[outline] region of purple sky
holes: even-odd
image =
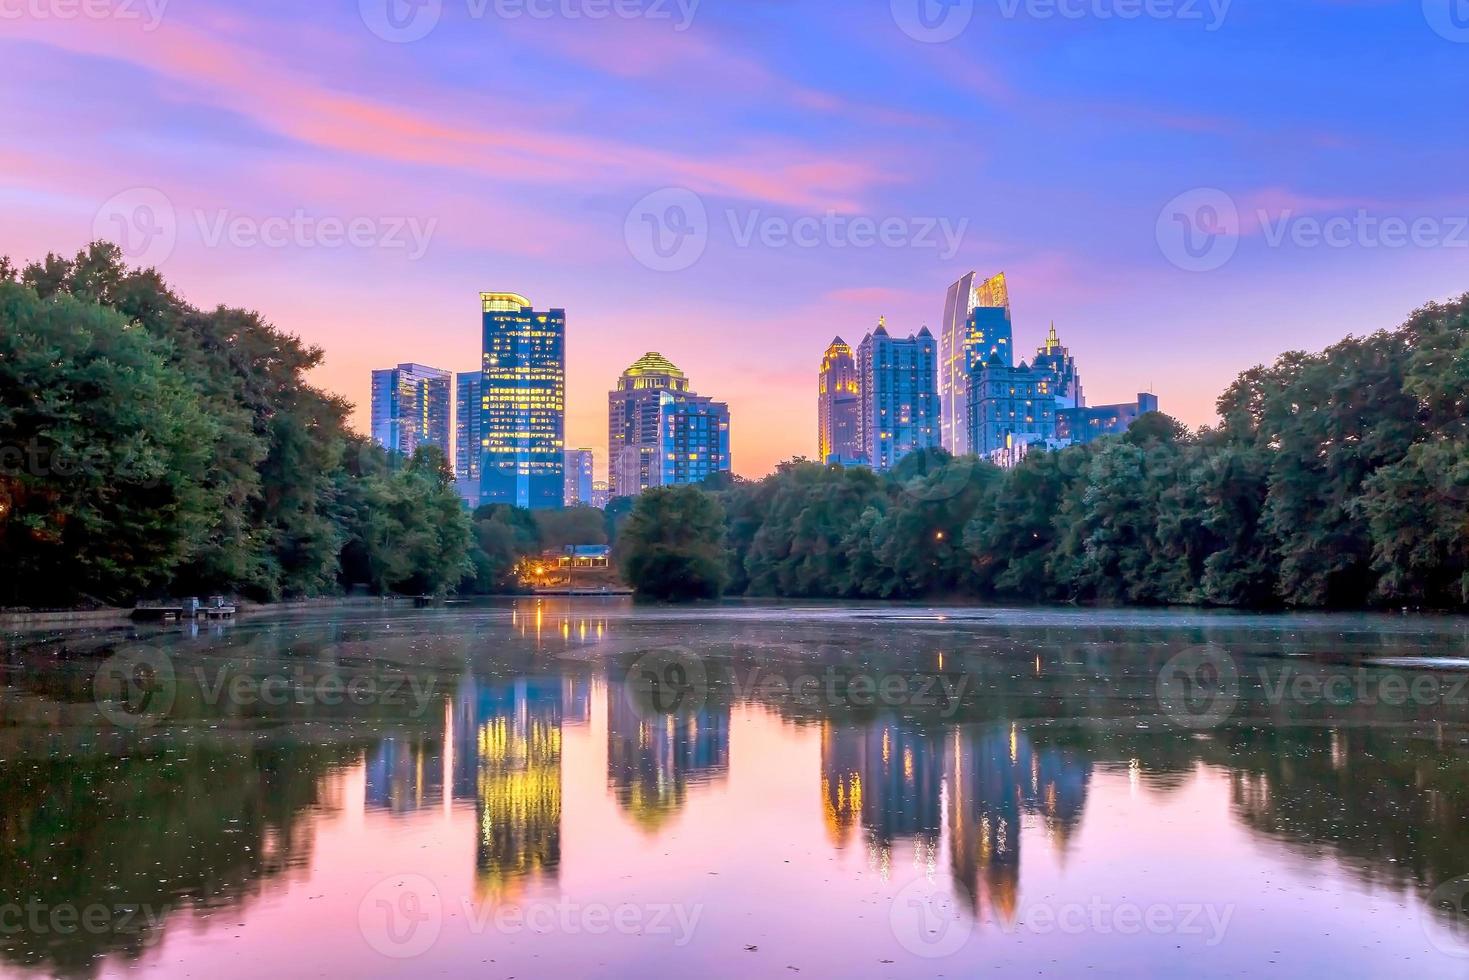
[[[1078,359],[1091,402],[1125,401],[1151,385],[1167,410],[1193,426],[1211,421],[1213,400],[1238,371],[1278,354],[1397,324],[1418,304],[1469,290],[1469,192],[1462,181],[1469,140],[1469,1],[1456,0],[879,0],[859,4],[737,0],[337,0],[235,4],[203,0],[12,0],[0,3],[0,222],[0,251],[22,261],[106,235],[161,271],[194,303],[248,305],[328,352],[319,381],[366,408],[370,369],[411,360],[460,371],[478,364],[478,290],[516,291],[569,314],[569,444],[605,449],[606,392],[621,369],[647,350],[660,350],[689,374],[696,390],[731,402],[736,471],[757,476],[785,457],[815,454],[815,369],[834,333],[854,343],[884,314],[893,333],[938,327],[946,285],[968,270],[1009,273],[1019,352],[1032,352],[1052,319]]]

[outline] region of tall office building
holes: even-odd
[[[419,446],[437,446],[448,460],[450,453],[450,372],[413,363],[406,363],[390,369],[372,371],[372,439],[390,452],[410,457]]]
[[[969,272],[948,288],[938,347],[938,393],[941,407],[940,444],[954,455],[965,453],[971,441],[967,431],[968,410],[967,395],[970,371],[978,364],[986,363],[997,353],[1005,365],[1013,365],[1012,335],[1013,331],[1007,283],[1003,272],[980,282],[975,272]]]
[[[858,385],[860,390],[859,445],[866,462],[877,471],[887,470],[912,451],[939,446],[939,398],[936,388],[936,352],[934,339],[925,326],[916,336],[900,339],[889,336],[883,318],[876,329],[865,337],[857,351]]]
[[[1062,345],[1057,334],[1053,321],[1046,342],[1038,349],[1031,366],[1036,370],[1049,373],[1052,379],[1050,390],[1056,399],[1058,409],[1072,409],[1086,406],[1085,399],[1075,360],[1071,355],[1069,349]]]
[[[456,373],[456,404],[454,468],[456,479],[464,486],[472,486],[477,503],[482,448],[482,439],[484,376],[482,370]]]
[[[658,397],[663,390],[675,394],[689,392],[689,383],[683,372],[659,353],[649,351],[631,365],[619,378],[615,389],[609,393],[609,492],[612,497],[635,495],[650,484],[649,469],[658,435]],[[636,450],[629,455],[624,450]]]
[[[1011,447],[1016,440],[1044,443],[1057,439],[1057,398],[1054,391],[1055,379],[1048,370],[1036,370],[1023,362],[1017,367],[1006,366],[997,353],[971,371],[967,402],[969,414],[967,429],[970,442],[965,451],[982,456]]]
[[[650,351],[626,370],[609,396],[609,492],[611,496],[634,496],[649,487],[701,482],[708,475],[731,470],[729,410],[726,404],[693,393],[684,374],[660,354]]]
[[[582,506],[593,506],[594,459],[592,449],[567,449],[564,454],[564,507]]]
[[[535,311],[527,298],[514,293],[482,293],[483,355],[480,504],[504,503],[532,509],[562,507],[564,490],[565,382],[565,311],[560,309]]]
[[[818,384],[819,459],[823,462],[854,463],[860,461],[861,453],[858,441],[858,422],[861,404],[856,364],[852,349],[838,335],[824,353]]]

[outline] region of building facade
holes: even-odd
[[[864,338],[857,351],[858,384],[860,391],[858,438],[860,452],[869,466],[878,471],[888,470],[911,451],[939,446],[940,413],[937,386],[937,354],[935,340],[926,328],[905,339],[892,338],[885,329],[885,319],[880,319],[878,327]]]
[[[608,481],[594,481],[592,489],[592,494],[590,505],[598,509],[605,509],[610,501],[610,486]]]
[[[635,496],[648,487],[700,482],[711,474],[731,469],[729,406],[693,392],[684,373],[659,353],[649,352],[628,368],[609,395],[609,497]]]
[[[649,485],[652,448],[658,437],[658,407],[660,394],[665,391],[675,394],[689,392],[689,383],[683,372],[659,353],[649,351],[631,365],[620,377],[614,390],[609,393],[609,496],[633,496]]]
[[[482,444],[482,427],[485,411],[483,395],[483,370],[456,373],[455,378],[455,442],[454,465],[456,490],[466,505],[472,509],[479,505]]]
[[[1159,411],[1159,401],[1156,395],[1149,393],[1139,393],[1136,402],[1101,406],[1064,409],[1058,413],[1058,436],[1072,444],[1084,444],[1106,435],[1118,435],[1126,432],[1139,417],[1146,413]]]
[[[1048,371],[1035,369],[1023,362],[1017,368],[1006,365],[998,354],[992,354],[989,359],[971,372],[967,401],[969,410],[968,431],[970,443],[965,452],[987,457],[998,451],[1014,448],[1017,441],[1031,442],[1057,439],[1057,402],[1054,390],[1054,378]]]
[[[593,506],[594,458],[592,449],[567,449],[564,454],[564,507],[582,506]]]
[[[565,429],[565,312],[559,308],[536,312],[527,298],[514,293],[482,293],[483,357],[480,480],[480,504],[503,503],[533,509],[556,508],[563,506]]]
[[[976,365],[985,363],[996,353],[1006,365],[1013,365],[1013,329],[1006,277],[1003,272],[982,281],[972,270],[950,286],[946,294],[944,318],[940,327],[937,370],[940,407],[939,437],[941,446],[954,455],[965,453],[970,441],[967,429],[969,413],[967,403],[969,374]]]
[[[821,462],[851,464],[860,462],[862,458],[858,435],[861,401],[855,356],[851,348],[838,335],[824,354],[818,381],[818,457]]]
[[[373,440],[391,453],[410,458],[419,446],[436,446],[444,455],[446,460],[450,459],[450,372],[414,363],[406,363],[390,369],[374,370],[372,376],[371,432]]]
[[[1085,398],[1078,369],[1069,349],[1062,345],[1057,334],[1054,322],[1052,322],[1046,342],[1038,348],[1032,363],[1033,370],[1048,372],[1052,377],[1051,390],[1055,397],[1058,409],[1073,409],[1085,406]]]

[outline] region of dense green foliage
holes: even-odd
[[[717,494],[727,515],[727,556],[732,591],[763,596],[883,598],[958,595],[1024,600],[1263,607],[1464,606],[1469,603],[1469,300],[1468,296],[1452,304],[1425,306],[1399,330],[1346,340],[1319,354],[1291,353],[1242,375],[1219,400],[1220,426],[1192,434],[1164,415],[1145,416],[1125,435],[1058,452],[1033,454],[1009,472],[976,460],[929,453],[911,456],[889,475],[795,461],[760,482],[739,483]]]
[[[725,556],[722,545],[725,515],[714,496],[694,486],[652,488],[640,494],[618,537],[618,558],[624,577],[640,599],[679,601],[718,597],[726,585]]]
[[[98,242],[71,261],[53,255],[20,271],[0,261],[0,569],[0,604],[57,605],[82,601],[127,602],[143,594],[230,592],[265,599],[330,594],[362,585],[373,591],[442,592],[457,584],[469,565],[470,530],[441,458],[431,455],[399,462],[350,433],[344,422],[350,406],[306,382],[323,353],[274,328],[253,312],[222,307],[205,313],[179,300],[153,271],[127,270],[116,247]]]

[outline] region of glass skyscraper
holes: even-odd
[[[455,444],[454,469],[458,494],[472,510],[480,501],[480,474],[481,468],[484,376],[482,370],[457,373],[455,377]]]
[[[582,506],[593,506],[594,458],[592,449],[567,449],[564,454],[564,503],[565,507]]]
[[[371,432],[373,440],[390,452],[410,458],[419,446],[437,446],[447,461],[450,457],[450,372],[414,363],[406,363],[390,369],[374,370],[372,374],[372,403]]]
[[[824,353],[818,384],[818,455],[821,462],[849,464],[859,462],[862,456],[858,440],[859,416],[861,409],[860,389],[855,358],[852,349],[838,335]]]
[[[480,476],[480,504],[504,503],[531,509],[560,508],[564,499],[565,398],[565,310],[535,311],[527,298],[514,293],[482,293],[483,363]]]
[[[956,456],[967,452],[969,447],[967,394],[970,373],[976,365],[987,363],[995,353],[1007,367],[1013,365],[1012,335],[1013,331],[1007,282],[1003,272],[980,282],[975,272],[969,272],[948,288],[938,344],[938,393],[940,401],[940,445]]]
[[[875,470],[882,471],[890,468],[910,452],[939,445],[939,397],[936,390],[936,345],[927,328],[905,339],[895,339],[885,330],[885,320],[880,320],[878,328],[864,338],[857,351],[858,386],[860,390],[859,445],[867,463]]]
[[[609,395],[609,492],[611,496],[635,496],[648,487],[700,482],[711,474],[731,470],[729,410],[726,404],[693,393],[683,372],[660,354],[650,351],[628,368]]]

